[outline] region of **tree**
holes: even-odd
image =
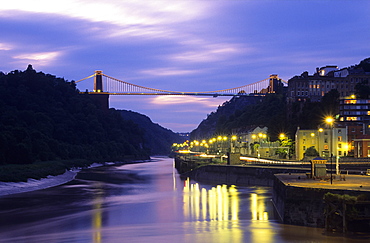
[[[368,99],[370,96],[370,87],[367,80],[360,83],[357,83],[355,87],[355,94],[357,98],[362,99]]]
[[[306,156],[315,157],[319,156],[319,154],[317,150],[316,150],[314,146],[310,146],[312,147],[307,148],[306,152],[303,154]]]

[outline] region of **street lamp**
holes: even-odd
[[[331,133],[330,140],[330,161],[331,165],[330,170],[330,180],[332,185],[332,167],[333,151],[333,128],[334,118],[330,116],[325,118],[325,122],[329,125]]]
[[[320,134],[325,130],[323,128],[319,128],[318,131],[318,149],[319,157],[323,156],[322,155],[321,146],[320,148],[320,143],[321,135]]]

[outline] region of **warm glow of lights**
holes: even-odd
[[[323,128],[319,128],[318,130],[319,132],[323,132],[325,130]]]
[[[219,141],[223,140],[222,139],[222,136],[218,136],[217,139]]]
[[[284,133],[280,133],[279,136],[280,139],[285,139],[286,135]]]
[[[256,139],[258,137],[254,134],[252,134],[252,139]]]
[[[251,206],[252,220],[255,220],[264,221],[268,220],[268,213],[266,211],[264,201],[262,198],[261,201],[258,197],[258,194],[254,193],[252,193],[251,196]]]
[[[192,151],[188,150],[180,150],[177,152],[182,153],[190,153]]]
[[[311,137],[315,137],[315,133],[311,133],[310,135]]]
[[[190,219],[201,221],[215,220],[216,221],[225,221],[229,220],[238,221],[239,219],[239,201],[238,192],[235,186],[219,185],[210,189],[200,188],[198,183],[191,184],[189,179],[187,179],[184,184],[184,216]]]
[[[331,117],[326,117],[325,120],[325,122],[329,124],[330,125],[332,125],[334,121],[334,118],[330,116]]]
[[[235,135],[234,135],[230,138],[235,141],[236,139],[237,141],[237,136]]]
[[[223,140],[226,141],[227,139],[226,135],[225,137],[224,135]]]

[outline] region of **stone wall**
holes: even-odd
[[[274,174],[279,173],[303,173],[311,169],[304,169],[300,170],[298,169],[282,168],[266,166],[242,166],[220,165],[206,165],[181,175],[183,177],[189,177],[195,180],[206,182],[213,182],[226,184],[241,185],[266,186],[272,187],[274,182]]]
[[[325,203],[323,199],[325,194],[329,192],[334,194],[338,194],[342,195],[345,194],[353,196],[364,195],[370,196],[369,192],[350,190],[340,190],[319,188],[299,187],[284,184],[279,178],[279,175],[276,175],[273,185],[273,203],[282,223],[287,224],[324,228],[325,226]]]

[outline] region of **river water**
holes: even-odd
[[[256,242],[260,243],[287,242],[366,242],[365,240],[353,239],[325,233],[322,229],[285,225],[279,223],[271,202],[271,187],[244,187],[229,185],[204,184],[189,180],[181,180],[173,166],[173,158],[155,158],[150,162],[93,168],[80,172],[75,180],[61,186],[25,193],[11,195],[0,198],[0,242],[54,242],[91,242],[95,243],[108,242],[200,242]]]

